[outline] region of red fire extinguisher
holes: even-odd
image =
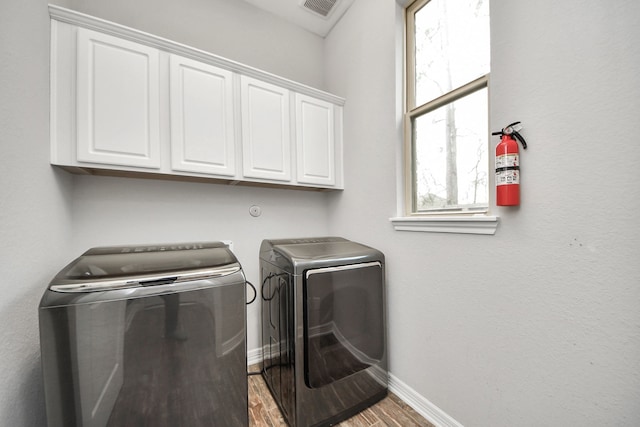
[[[517,132],[522,128],[519,122],[514,122],[501,130],[491,135],[501,135],[501,140],[496,147],[495,161],[496,181],[496,202],[498,206],[516,206],[520,204],[520,172],[518,140],[522,145],[523,149],[527,148],[526,140]]]

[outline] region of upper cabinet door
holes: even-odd
[[[159,113],[159,50],[83,28],[77,28],[77,156],[79,161],[151,168],[160,168]]]
[[[290,111],[289,90],[242,75],[241,80],[243,171],[243,177],[283,181],[291,181],[291,160]]]
[[[233,72],[176,55],[170,55],[170,104],[171,126],[171,162],[173,170],[229,176],[235,176],[235,169],[233,87]]]
[[[334,107],[331,103],[301,94],[296,94],[295,102],[296,106],[296,131],[297,165],[297,182],[301,183],[331,186],[336,184],[335,167],[335,142]]]

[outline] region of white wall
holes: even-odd
[[[185,1],[165,0],[111,0],[107,1],[93,0],[66,0],[74,10],[111,21],[210,52],[283,77],[321,89],[324,87],[323,60],[323,39],[315,35],[240,0],[189,0]]]
[[[37,306],[47,283],[56,269],[66,262],[65,255],[69,252],[71,232],[71,180],[66,174],[53,170],[49,165],[48,132],[48,84],[49,20],[45,2],[12,0],[0,2],[0,197],[0,362],[0,417],[2,426],[44,426],[44,404],[41,378],[37,314]]]
[[[396,169],[399,126],[396,117],[396,73],[394,36],[400,11],[392,0],[358,0],[325,41],[328,90],[345,97],[346,191],[330,196],[330,232],[377,246],[387,254],[390,364],[392,374],[465,426],[603,425],[634,426],[640,423],[640,230],[634,217],[640,208],[639,180],[640,148],[633,127],[640,116],[640,60],[639,4],[630,0],[608,3],[575,0],[530,2],[522,0],[492,2],[492,64],[490,106],[491,128],[496,130],[512,121],[521,120],[530,147],[522,156],[522,207],[494,209],[501,221],[495,236],[394,232],[387,218],[396,215]]]

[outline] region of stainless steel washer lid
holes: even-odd
[[[56,275],[49,285],[50,290],[56,292],[92,292],[143,286],[149,286],[230,275],[242,269],[234,255],[223,242],[203,242],[201,243],[187,243],[167,245],[98,247],[90,249],[68,265]]]

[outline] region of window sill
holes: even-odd
[[[395,217],[390,219],[396,231],[432,232],[445,233],[472,234],[494,235],[497,228],[499,218],[495,216],[479,215],[477,216],[437,216],[427,217],[423,216],[419,217]]]

